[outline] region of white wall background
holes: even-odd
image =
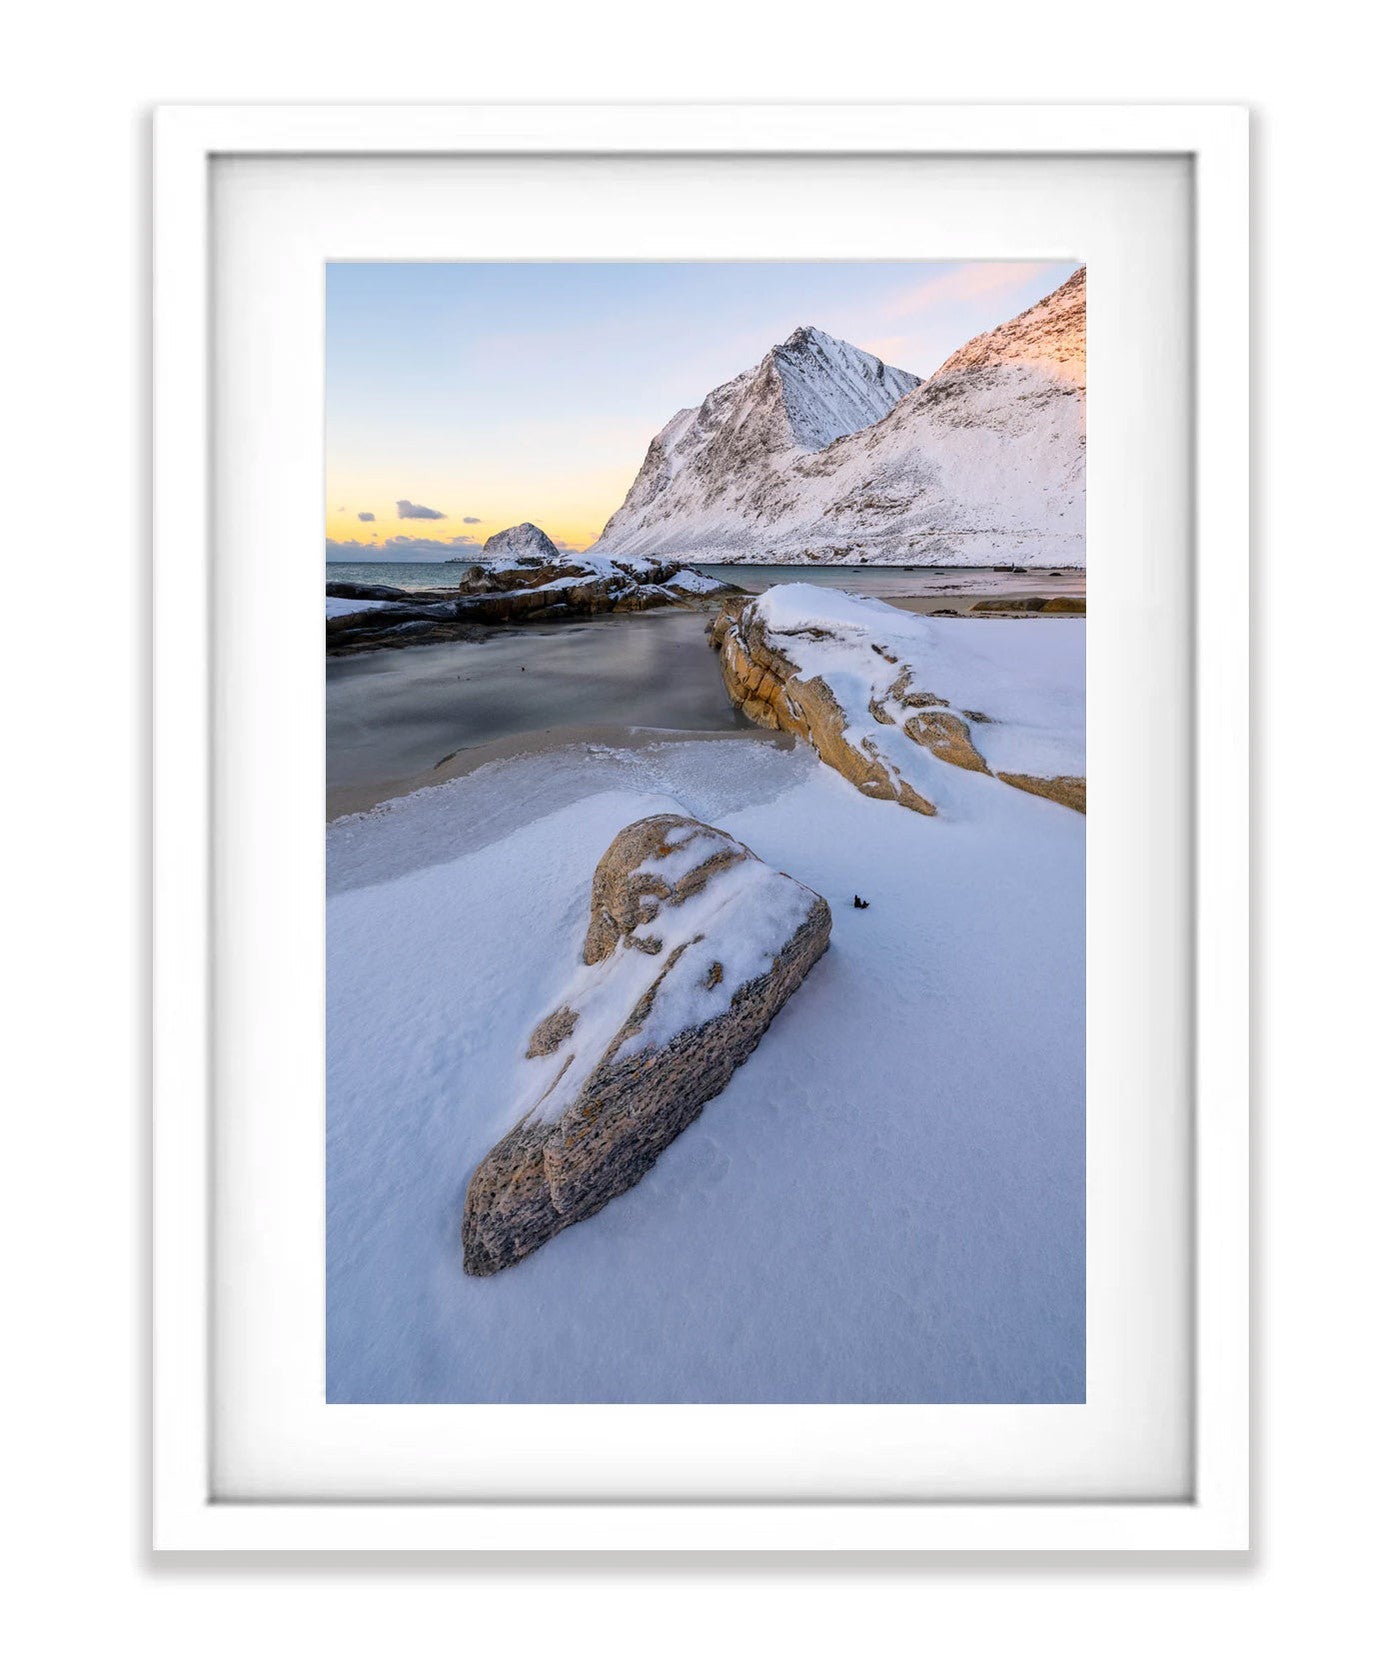
[[[4,1243],[9,1647],[32,1640],[16,1671],[63,1674],[125,1662],[148,1674],[485,1672],[746,1673],[1223,1674],[1283,1664],[1355,1675],[1383,1667],[1395,1497],[1392,1239],[1396,1160],[1392,685],[1394,625],[1391,65],[1368,7],[1344,0],[1295,24],[1236,0],[1192,0],[1146,13],[1097,0],[1073,9],[1011,0],[986,10],[872,3],[856,12],[723,1],[673,12],[650,3],[486,9],[251,0],[235,8],[87,4],[23,13],[7,44],[3,380],[5,539],[6,898],[7,1058]],[[146,1552],[143,1004],[148,107],[161,100],[439,100],[485,98],[1247,100],[1257,112],[1259,797],[1257,1547],[1247,1560],[931,1560],[708,1563],[152,1561]]]

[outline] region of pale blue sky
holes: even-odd
[[[621,502],[654,433],[675,413],[752,364],[799,325],[816,325],[924,378],[968,338],[1011,317],[1056,287],[1074,270],[1073,261],[1028,263],[330,264],[327,269],[327,535],[336,545],[407,537],[461,548],[506,525],[530,518],[564,542],[584,546]],[[398,516],[398,502],[443,515],[440,519]]]

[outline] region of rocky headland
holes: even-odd
[[[892,800],[922,815],[937,816],[944,768],[994,776],[1010,785],[1086,813],[1082,715],[1066,708],[1054,727],[1051,695],[1037,696],[1013,659],[1004,671],[962,633],[971,626],[921,618],[874,600],[797,583],[775,587],[754,601],[727,603],[709,625],[728,691],[747,716],[768,727],[785,730],[808,742],[821,758],[868,797]]]
[[[447,640],[474,639],[487,627],[708,603],[735,591],[675,562],[644,558],[620,560],[596,554],[525,557],[510,548],[488,553],[489,542],[478,560],[467,565],[457,588],[402,589],[392,585],[327,581],[327,653],[337,654]]]

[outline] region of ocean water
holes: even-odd
[[[662,610],[494,630],[481,641],[454,641],[333,658],[327,661],[327,787],[336,791],[421,774],[454,752],[541,731],[622,728],[741,733],[755,728],[729,700],[717,656],[707,644],[704,613],[685,609]]]
[[[884,599],[933,598],[943,595],[1026,593],[1083,594],[1083,571],[1049,571],[1011,572],[993,569],[928,566],[800,566],[726,565],[694,567],[704,574],[758,592],[783,582],[805,582],[842,589],[852,589]],[[382,584],[406,588],[456,588],[468,559],[447,564],[371,563],[327,563],[327,580]]]
[[[467,564],[471,563],[469,557],[447,564],[438,563],[428,564],[398,562],[360,563],[326,562],[326,577],[328,582],[348,582],[390,585],[405,588],[457,588]]]

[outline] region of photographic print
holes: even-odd
[[[330,1403],[1083,1403],[1085,1386],[1086,270],[1069,260],[944,262],[338,263],[326,267],[327,1134],[326,1393]]]

